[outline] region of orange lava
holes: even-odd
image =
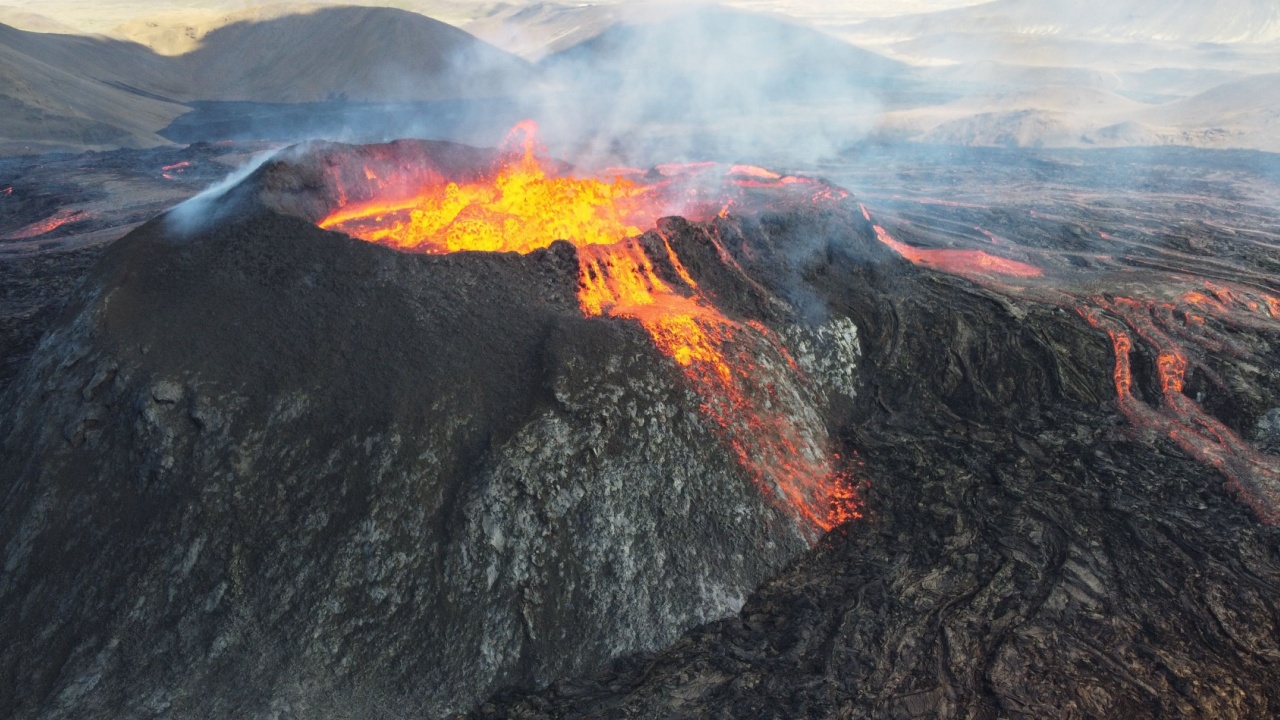
[[[1000,282],[996,276],[1039,277],[1040,268],[974,251],[916,249],[894,240],[880,225],[874,227],[880,241],[911,261],[961,275],[1017,298],[1076,310],[1092,327],[1108,334],[1114,353],[1113,379],[1117,406],[1136,431],[1168,437],[1185,453],[1224,475],[1227,485],[1265,524],[1280,524],[1280,458],[1261,452],[1183,393],[1191,368],[1199,368],[1211,374],[1199,360],[1209,353],[1248,358],[1254,354],[1250,347],[1205,320],[1210,317],[1223,327],[1243,327],[1270,333],[1280,332],[1280,299],[1244,285],[1204,282],[1203,289],[1188,290],[1171,302],[1125,297],[1078,298],[1041,284],[1014,286]],[[1135,349],[1154,359],[1159,396],[1158,406],[1150,403],[1137,394],[1131,362]],[[872,222],[871,214],[863,207],[864,218]]]
[[[1114,377],[1118,406],[1134,427],[1163,433],[1190,456],[1222,473],[1227,479],[1227,487],[1252,509],[1261,522],[1271,525],[1280,523],[1280,465],[1275,457],[1261,453],[1181,392],[1188,362],[1183,351],[1152,319],[1157,316],[1153,304],[1118,297],[1115,301],[1097,300],[1099,308],[1082,310],[1082,314],[1093,327],[1106,331],[1111,339],[1115,356]],[[1134,395],[1131,368],[1133,344],[1128,331],[1108,315],[1117,317],[1157,351],[1157,373],[1161,384],[1161,406],[1153,407]]]
[[[525,122],[511,132],[507,147],[519,147],[490,175],[471,182],[428,183],[415,192],[338,208],[319,225],[406,251],[433,253],[472,251],[529,253],[562,238],[576,245],[579,262],[579,306],[586,317],[628,318],[639,322],[661,352],[673,359],[700,400],[702,410],[759,490],[809,527],[828,530],[861,514],[850,484],[835,469],[820,420],[802,422],[788,409],[804,405],[796,367],[783,346],[764,325],[731,320],[700,295],[697,282],[666,237],[660,248],[647,251],[638,237],[664,214],[669,205],[659,186],[642,185],[628,178],[636,172],[620,172],[608,179],[568,177],[552,173],[536,152],[533,123]],[[736,166],[728,174],[746,177],[742,182],[782,182],[788,179],[760,168]],[[701,173],[713,164],[674,165],[659,166],[658,172],[667,177]],[[675,274],[664,280],[654,260],[661,257]],[[715,240],[717,252],[737,268],[728,252]],[[714,204],[727,209],[728,201]]]
[[[533,124],[526,121],[512,131],[511,140],[520,139],[523,151],[508,161],[490,180],[425,187],[416,195],[387,203],[377,201],[342,209],[321,221],[321,227],[354,230],[359,237],[401,249],[433,253],[448,253],[468,250],[525,253],[547,246],[556,239],[571,239],[576,245],[611,244],[623,238],[640,234],[640,226],[649,227],[662,215],[662,202],[647,188],[621,177],[610,181],[551,176],[535,154]],[[349,227],[370,219],[374,220],[371,227]]]
[[[884,228],[877,225],[874,228],[880,242],[895,250],[898,254],[916,264],[925,265],[961,275],[988,275],[993,274],[1025,278],[1039,277],[1043,274],[1040,268],[1024,263],[989,254],[980,250],[918,248],[904,244],[892,238]]]
[[[178,174],[180,174],[192,165],[189,161],[182,161],[174,164],[162,166],[162,178],[169,180],[174,180]]]
[[[51,232],[71,222],[83,219],[88,215],[82,210],[61,210],[53,216],[24,227],[8,235],[5,239],[16,240],[34,238]]]

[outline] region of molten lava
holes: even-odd
[[[174,164],[162,166],[162,178],[169,180],[174,180],[178,174],[180,174],[191,166],[190,161],[182,161]]]
[[[1042,276],[1040,268],[973,250],[927,249],[910,247],[892,238],[883,227],[874,226],[879,240],[912,262],[951,272],[1015,297],[1076,311],[1093,327],[1109,335],[1116,361],[1112,372],[1118,408],[1138,432],[1152,432],[1169,438],[1185,453],[1220,472],[1227,480],[1227,486],[1266,524],[1280,524],[1280,458],[1259,452],[1183,393],[1188,372],[1196,367],[1209,372],[1197,358],[1214,353],[1250,358],[1251,350],[1205,321],[1207,317],[1226,326],[1244,327],[1271,333],[1280,332],[1280,299],[1252,288],[1204,282],[1203,287],[1181,293],[1174,302],[1115,296],[1079,297],[1045,286],[1012,286],[999,281],[998,275],[1026,278]],[[1161,401],[1155,407],[1136,395],[1131,356],[1139,345],[1152,356]],[[872,217],[864,206],[863,214],[870,223]]]
[[[521,137],[522,152],[510,158],[490,180],[423,187],[416,195],[387,203],[376,201],[344,208],[320,222],[321,227],[348,230],[367,240],[380,242],[399,249],[433,253],[447,253],[467,250],[524,253],[547,246],[556,239],[571,239],[576,245],[607,244],[641,233],[640,227],[649,227],[661,215],[662,203],[652,190],[625,179],[608,181],[550,176],[535,153],[532,123],[524,123],[512,133]]]
[[[88,215],[83,210],[61,210],[52,216],[19,229],[9,235],[4,239],[13,240],[28,239],[47,234],[69,223],[83,219]]]
[[[571,177],[554,173],[538,155],[532,122],[519,124],[508,140],[509,153],[494,172],[469,182],[449,182],[420,177],[410,193],[400,183],[368,202],[342,203],[319,225],[406,251],[436,253],[471,251],[528,253],[562,239],[576,245],[579,263],[579,303],[584,316],[626,318],[639,322],[659,350],[674,360],[701,401],[701,409],[759,489],[809,526],[826,530],[860,515],[858,502],[845,478],[835,469],[820,418],[795,416],[804,403],[796,365],[774,334],[761,323],[733,321],[700,294],[698,284],[666,237],[661,253],[674,270],[679,283],[664,281],[637,236],[674,207],[675,179],[710,171],[715,164],[659,166],[662,182],[645,186],[629,178],[639,172],[617,168],[609,179]],[[816,197],[838,197],[838,193],[825,185],[748,166],[733,166],[724,176],[732,188],[801,187]],[[713,208],[724,215],[736,196],[681,202],[680,209]],[[382,186],[388,182],[366,167],[365,178]],[[727,250],[714,239],[719,255],[737,268]]]
[[[944,270],[960,275],[968,276],[993,274],[1025,278],[1040,277],[1043,273],[1039,268],[1025,263],[989,254],[981,250],[916,248],[897,241],[881,226],[875,225],[874,229],[880,241],[911,262]]]

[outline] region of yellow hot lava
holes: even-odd
[[[507,143],[519,145],[490,178],[468,183],[437,183],[386,201],[377,200],[338,208],[319,224],[403,250],[430,253],[476,251],[528,253],[563,238],[576,245],[579,259],[579,304],[585,316],[627,317],[639,322],[659,349],[676,362],[700,398],[704,415],[714,422],[739,463],[766,494],[811,525],[825,530],[859,515],[857,499],[835,471],[823,438],[816,438],[811,423],[803,426],[776,405],[779,384],[776,377],[757,365],[760,357],[777,358],[775,365],[797,372],[787,352],[764,325],[732,321],[699,295],[696,282],[665,237],[663,252],[675,275],[665,282],[637,237],[662,216],[666,202],[657,189],[619,176],[606,180],[558,176],[548,171],[535,150],[535,126],[529,121],[516,126]],[[733,168],[741,174],[770,179],[780,177],[761,168]]]
[[[519,140],[522,152],[507,159],[491,180],[421,188],[414,197],[386,203],[374,202],[343,208],[321,221],[321,227],[344,229],[354,222],[408,213],[408,218],[394,217],[358,234],[361,238],[406,250],[434,253],[473,251],[526,253],[547,246],[556,239],[571,239],[576,245],[611,244],[623,238],[640,234],[640,227],[649,227],[661,215],[662,205],[650,189],[622,177],[606,182],[597,179],[551,176],[535,153],[535,126],[528,120],[514,128],[508,142]]]

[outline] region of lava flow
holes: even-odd
[[[171,180],[175,180],[177,175],[182,173],[192,165],[189,161],[182,161],[174,164],[163,166],[161,175],[164,179]]]
[[[1043,274],[1040,269],[1032,265],[990,254],[980,250],[916,248],[898,241],[891,236],[882,226],[873,225],[879,241],[913,263],[929,266],[964,276],[985,275],[993,274],[1025,278],[1038,277]],[[872,218],[866,208],[862,207],[862,214],[870,222]]]
[[[1226,384],[1210,370],[1204,359],[1215,354],[1250,359],[1254,352],[1206,320],[1210,318],[1223,327],[1241,327],[1269,333],[1280,332],[1280,299],[1252,288],[1205,281],[1199,288],[1160,292],[1168,298],[1150,299],[1112,295],[1076,295],[1045,285],[1010,285],[1006,278],[1041,278],[1041,268],[974,250],[926,249],[912,247],[893,239],[882,226],[874,226],[879,240],[912,262],[959,275],[1010,296],[1075,311],[1094,329],[1105,332],[1111,340],[1116,364],[1112,370],[1118,408],[1136,430],[1166,436],[1185,453],[1222,473],[1228,486],[1265,524],[1280,524],[1280,458],[1258,451],[1184,393],[1187,374],[1197,368],[1217,386]],[[1153,357],[1160,404],[1151,405],[1136,393],[1132,355],[1140,346]],[[864,206],[863,214],[870,222],[871,216]]]
[[[47,234],[69,223],[86,218],[87,213],[81,210],[61,210],[53,216],[26,226],[8,235],[5,239],[12,240],[30,239]]]
[[[438,254],[463,251],[532,252],[562,238],[576,245],[579,261],[579,303],[584,316],[626,318],[640,322],[659,350],[675,361],[701,401],[702,411],[760,490],[810,527],[826,530],[860,515],[858,502],[829,454],[823,423],[805,402],[797,365],[773,333],[761,323],[731,320],[700,294],[698,284],[666,237],[661,251],[680,282],[664,281],[638,238],[672,207],[671,183],[640,184],[626,176],[639,173],[621,172],[608,180],[562,176],[552,172],[535,149],[535,127],[526,121],[513,130],[507,145],[511,151],[492,174],[467,182],[426,182],[411,192],[391,191],[382,198],[340,206],[319,224],[406,251]],[[825,186],[747,166],[734,166],[724,175],[737,187],[812,185],[815,195],[832,192]],[[665,166],[656,169],[665,178],[707,170],[701,166]],[[695,204],[724,213],[734,197]],[[366,180],[382,183],[373,169],[365,168]]]

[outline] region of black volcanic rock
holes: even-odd
[[[903,263],[874,260],[844,265],[838,258],[807,273],[808,287],[860,328],[859,392],[841,440],[861,461],[868,516],[829,533],[813,550],[751,596],[738,616],[699,627],[661,653],[635,655],[597,674],[564,678],[543,691],[499,693],[468,717],[576,720],[586,718],[1258,718],[1280,716],[1280,533],[1235,501],[1224,476],[1209,465],[1193,460],[1165,435],[1136,428],[1115,409],[1114,354],[1106,334],[1092,330],[1076,312]],[[1154,198],[1202,198],[1204,216],[1236,208],[1223,186],[1200,184],[1206,171],[1189,163],[1176,165],[1191,180],[1171,180],[1140,164],[1131,172],[1153,186],[1133,193],[1134,179],[1091,157],[1058,188],[1037,183],[1047,168],[1027,161],[1026,155],[971,161],[933,157],[917,170],[897,164],[865,175],[884,183],[881,197],[909,189],[920,194],[884,207],[907,208],[893,227],[896,236],[932,246],[992,248],[981,232],[1058,251],[1088,242],[1094,258],[1139,256],[1149,246],[1098,235],[1097,230],[1158,216],[1157,229],[1179,217]],[[1264,450],[1276,451],[1275,365],[1257,362],[1252,373],[1231,372],[1230,404],[1242,436]],[[1262,278],[1275,253],[1217,235],[1229,252],[1248,256],[1228,267],[1225,252],[1176,266],[1177,277]],[[1156,358],[1135,353],[1134,390],[1146,399],[1159,397]],[[1280,334],[1225,326],[1221,332],[1259,349],[1257,358],[1274,357]],[[1074,279],[1093,293],[1122,291],[1083,269]],[[1136,270],[1122,276],[1133,285],[1168,281]],[[1082,187],[1106,198],[1105,203],[1075,203]],[[1229,166],[1230,157],[1197,157],[1209,167]],[[961,228],[978,239],[967,246],[954,241]],[[1090,217],[1100,204],[1115,217]],[[1241,398],[1263,410],[1240,411]]]
[[[940,276],[921,280],[883,274],[861,292],[856,284],[845,290],[863,334],[862,397],[846,440],[862,460],[869,517],[831,532],[817,548],[753,594],[737,617],[699,627],[662,653],[632,656],[593,676],[563,679],[537,694],[505,693],[478,708],[472,718],[1045,718],[1274,717],[1280,710],[1280,532],[1260,524],[1221,490],[1222,478],[1165,442],[1150,444],[1126,433],[1107,404],[1108,387],[1080,368],[1107,362],[1106,340],[1090,336],[1076,319],[1050,308],[996,302],[988,292]]]
[[[433,716],[466,709],[499,687],[543,685],[559,676],[593,671],[614,657],[664,647],[687,628],[734,613],[748,593],[808,546],[793,518],[762,495],[726,449],[677,368],[633,321],[582,318],[576,296],[578,269],[574,248],[564,242],[530,254],[408,255],[321,229],[292,213],[317,217],[306,196],[326,197],[319,151],[294,162],[272,163],[194,218],[174,214],[154,220],[112,245],[5,396],[0,601],[0,714],[13,718]],[[760,225],[711,227],[667,220],[664,226],[692,272],[727,309],[785,330],[806,367],[838,367],[834,381],[806,392],[818,416],[836,427],[849,410],[838,389],[856,377],[856,327],[841,317],[801,322],[768,297],[798,283],[806,263],[823,264],[828,243],[866,244],[870,226],[829,212],[791,223],[821,236],[762,265],[757,280],[726,268],[707,239],[713,231],[758,259],[775,243]]]

